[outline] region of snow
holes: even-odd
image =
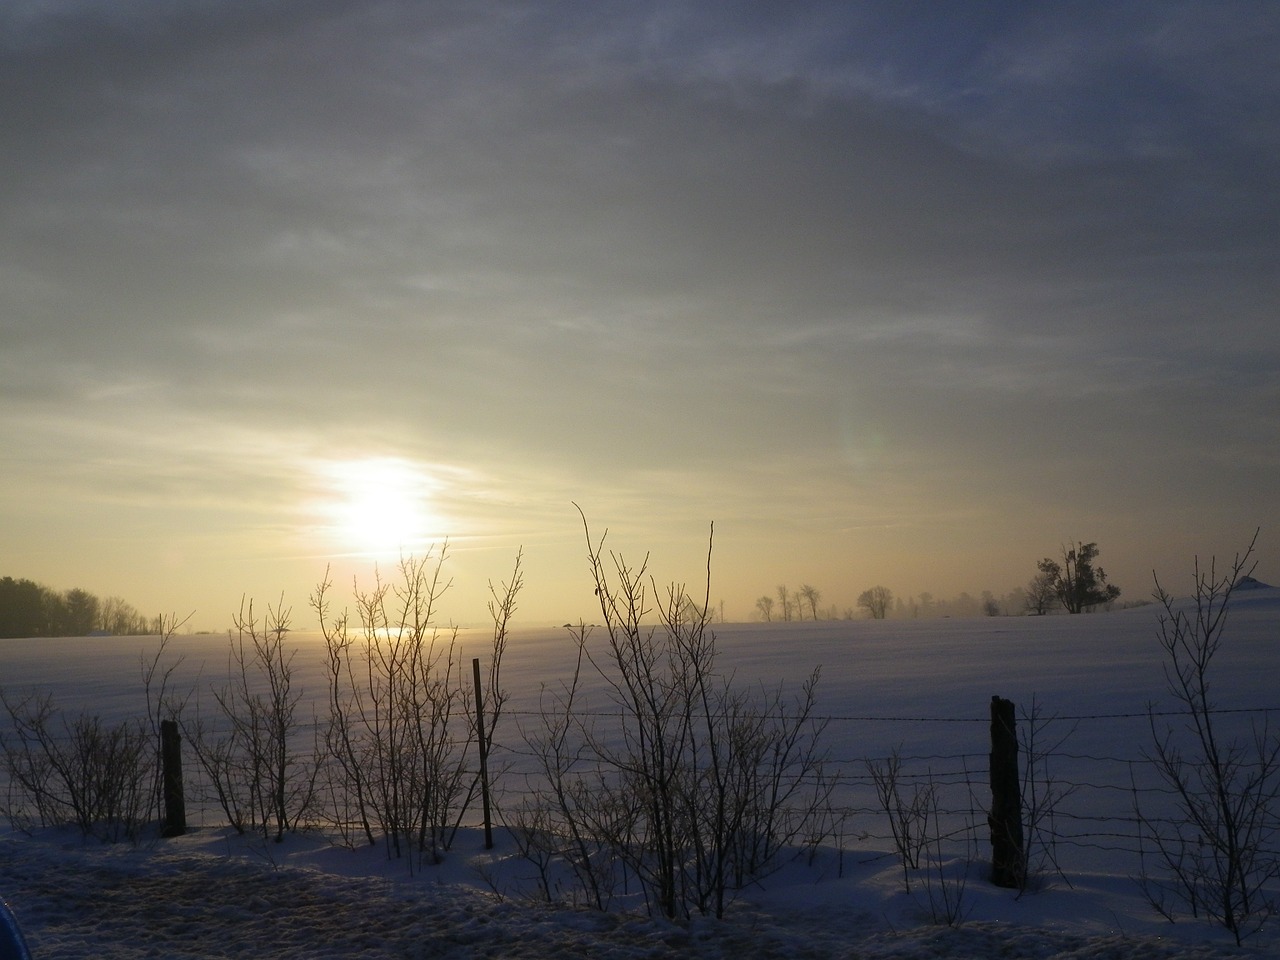
[[[1139,867],[1124,838],[1063,845],[1059,873],[1045,869],[1040,888],[1023,895],[993,887],[984,879],[985,831],[948,851],[943,865],[952,893],[963,880],[963,921],[953,928],[933,922],[928,878],[922,870],[907,893],[883,828],[870,814],[850,823],[839,844],[803,851],[735,903],[726,919],[672,922],[625,910],[609,913],[534,901],[525,863],[501,828],[488,852],[477,827],[464,828],[443,864],[412,872],[378,847],[349,849],[314,831],[292,835],[279,845],[235,837],[210,812],[184,837],[105,847],[59,828],[0,835],[0,892],[18,916],[36,958],[133,957],[375,958],[391,957],[802,958],[1168,958],[1267,957],[1280,953],[1280,939],[1273,924],[1238,948],[1228,933],[1200,919],[1170,923],[1151,909],[1133,879]],[[976,783],[985,778],[986,706],[993,694],[1013,698],[1025,711],[1033,696],[1067,738],[1053,772],[1073,782],[1093,782],[1070,797],[1072,819],[1086,835],[1106,832],[1094,823],[1129,810],[1129,800],[1103,782],[1121,780],[1150,737],[1146,708],[1167,709],[1154,607],[1074,617],[730,625],[717,629],[724,663],[740,682],[797,683],[819,665],[818,711],[834,718],[827,732],[834,756],[854,775],[865,757],[881,757],[900,745],[904,756],[942,769],[962,764]],[[61,641],[0,641],[0,675],[6,690],[51,690],[60,708],[126,717],[141,701],[140,661],[154,653],[154,641],[85,638]],[[1237,595],[1214,675],[1219,707],[1276,708],[1273,679],[1279,658],[1280,590],[1262,585]],[[533,723],[539,689],[563,679],[573,650],[564,630],[516,632],[504,663],[503,680],[513,699],[498,740],[518,744],[517,724]],[[208,686],[226,669],[224,636],[175,640],[173,683]],[[308,667],[309,640],[299,636],[299,681],[322,696],[320,663]],[[847,802],[861,803],[851,782]]]
[[[969,884],[975,898],[971,919],[955,929],[928,923],[922,906],[901,903],[871,866],[841,882],[807,883],[800,870],[723,921],[699,919],[682,925],[641,916],[535,904],[518,897],[500,895],[482,885],[477,867],[510,858],[510,849],[456,857],[449,868],[411,879],[389,866],[378,850],[348,851],[313,837],[292,837],[280,848],[245,843],[218,830],[201,830],[184,838],[132,848],[83,845],[76,836],[53,834],[0,840],[0,867],[8,896],[37,958],[171,958],[580,957],[613,958],[688,956],[737,960],[746,957],[857,957],[1181,958],[1267,956],[1259,944],[1242,951],[1211,929],[1188,925],[1160,927],[1122,915],[1138,905],[1113,884],[1082,892],[1076,899],[1114,900],[1114,921],[1103,930],[1074,924],[1055,893],[1040,893],[1011,910],[1007,893],[981,890],[976,877]],[[458,847],[477,849],[479,836],[461,837]]]

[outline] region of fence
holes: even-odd
[[[1097,871],[1137,876],[1151,850],[1146,831],[1176,826],[1182,815],[1177,796],[1164,781],[1147,751],[1152,741],[1152,726],[1177,728],[1186,716],[1175,712],[1132,711],[1090,715],[1043,715],[1035,705],[1022,705],[1017,714],[1018,774],[1023,824],[1030,853],[1065,875]],[[992,718],[976,709],[971,717],[825,715],[811,718],[825,727],[826,758],[821,775],[833,787],[825,820],[811,831],[812,839],[849,855],[873,858],[894,856],[894,837],[876,787],[873,766],[895,756],[899,763],[898,779],[904,791],[927,787],[935,791],[941,832],[957,855],[990,858],[988,816],[992,811]],[[518,729],[546,719],[536,710],[508,710],[486,757],[496,820],[537,793],[535,755],[521,743]],[[216,826],[221,821],[211,788],[187,756],[183,765],[187,822],[194,826]],[[1280,706],[1213,710],[1227,737],[1244,737],[1274,721]],[[0,769],[0,796],[10,812],[21,812],[22,800],[6,769]],[[478,793],[460,824],[468,828],[485,825]],[[314,742],[316,728],[304,725],[296,732],[300,743]],[[621,720],[619,713],[603,711],[589,715],[604,723]],[[1262,856],[1278,858],[1280,850],[1263,850]],[[165,748],[171,758],[175,747],[171,739]],[[179,816],[170,808],[169,823]]]
[[[1176,825],[1183,817],[1177,793],[1166,784],[1149,753],[1153,720],[1159,730],[1187,719],[1174,711],[1136,711],[1089,715],[1032,713],[1030,704],[1016,712],[1018,783],[1024,824],[1035,831],[1026,838],[1032,852],[1064,873],[1099,871],[1135,875],[1151,849],[1143,831]],[[846,852],[874,857],[893,855],[894,838],[876,789],[872,766],[895,756],[901,765],[898,776],[905,791],[927,786],[936,790],[943,835],[953,838],[956,855],[976,844],[983,859],[990,858],[988,815],[992,806],[990,717],[976,712],[970,717],[824,715],[812,719],[824,725],[829,754],[822,774],[833,784],[829,844]],[[496,776],[500,810],[536,793],[523,779],[534,775],[530,751],[510,744],[494,744],[488,761]],[[1251,721],[1264,723],[1280,714],[1280,706],[1214,710],[1217,719],[1241,721],[1224,732],[1248,736]],[[516,712],[509,719],[540,720],[538,712]],[[928,744],[965,745],[962,749],[929,750]],[[602,721],[621,719],[615,712],[594,713]],[[851,746],[873,744],[876,749],[861,753]],[[1280,850],[1266,850],[1265,855],[1280,858]],[[1037,817],[1034,824],[1024,823],[1029,814]]]

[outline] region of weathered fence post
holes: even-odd
[[[164,811],[164,816],[161,826],[161,836],[166,838],[184,835],[186,828],[185,803],[181,759],[181,740],[177,722],[173,720],[162,720],[160,726],[161,752],[161,780]]]
[[[993,695],[991,702],[989,777],[992,799],[988,820],[992,850],[991,882],[1000,887],[1018,888],[1022,885],[1025,863],[1015,711],[1013,701]]]
[[[473,673],[476,708],[477,737],[479,746],[479,762],[485,843],[485,849],[493,849],[490,796],[487,767],[488,745],[485,732],[483,699],[481,687],[481,671],[479,658],[473,658]]]

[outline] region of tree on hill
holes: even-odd
[[[779,585],[777,591],[780,611],[783,621],[791,621],[792,606],[793,602],[790,595],[789,588],[785,585]]]
[[[1030,581],[1024,590],[1026,612],[1033,615],[1043,616],[1047,614],[1058,601],[1056,581],[1060,568],[1046,570],[1041,566],[1040,572]],[[1054,562],[1053,567],[1059,567]]]
[[[54,635],[69,636],[83,636],[88,635],[99,629],[100,601],[95,595],[79,588],[73,588],[61,594],[52,593],[47,600],[50,613],[51,628]]]
[[[886,587],[878,585],[863,592],[857,600],[858,607],[866,610],[872,619],[884,619],[893,600],[892,592]]]
[[[763,595],[756,600],[756,607],[763,621],[768,622],[772,622],[772,612],[774,604],[773,598],[767,595]]]
[[[809,609],[811,617],[815,621],[819,619],[818,612],[818,603],[822,596],[821,591],[808,584],[804,584],[799,591],[797,597],[797,606],[802,601]]]
[[[105,602],[86,590],[75,588],[61,592],[30,580],[7,577],[0,578],[0,638],[19,638],[59,636],[83,636],[99,631],[115,635],[144,634],[154,631],[156,621],[139,614],[133,606],[117,597],[108,598]]]
[[[23,579],[17,580],[7,576],[0,580],[0,637],[11,638],[40,636],[46,633],[48,624],[45,606],[46,589],[31,580]]]
[[[1122,593],[1118,587],[1108,583],[1104,570],[1093,565],[1100,552],[1095,542],[1084,544],[1070,544],[1063,548],[1061,563],[1048,557],[1036,564],[1041,573],[1053,586],[1056,596],[1069,613],[1077,614],[1094,607],[1114,601]]]

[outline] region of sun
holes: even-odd
[[[328,503],[332,534],[348,549],[364,555],[381,557],[412,553],[425,548],[438,527],[438,519],[430,508],[434,484],[428,475],[409,461],[392,457],[377,457],[331,463],[326,470],[331,488],[331,499]]]

